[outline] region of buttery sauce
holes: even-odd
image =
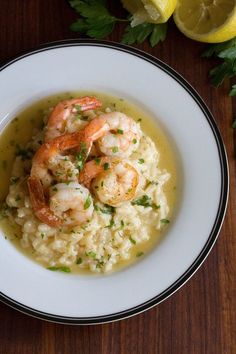
[[[55,106],[60,100],[87,95],[93,95],[100,99],[103,103],[102,109],[109,107],[113,110],[120,111],[140,122],[141,129],[154,141],[160,154],[160,158],[158,166],[161,170],[165,168],[171,175],[171,177],[164,186],[164,191],[166,195],[168,204],[170,211],[167,219],[171,219],[178,192],[177,166],[176,161],[171,144],[169,142],[167,137],[154,120],[134,105],[125,99],[114,97],[103,93],[82,91],[78,92],[71,92],[63,93],[47,97],[33,104],[21,112],[15,117],[11,121],[0,134],[0,174],[1,178],[0,189],[0,203],[3,203],[8,193],[12,167],[16,155],[16,151],[20,146],[24,146],[31,139],[35,129],[43,126],[43,118],[46,112],[49,108]],[[161,231],[155,231],[149,240],[139,245],[134,245],[130,251],[131,256],[128,260],[120,262],[114,266],[113,271],[128,265],[139,259],[154,247],[162,238],[168,225]],[[32,249],[23,249],[20,244],[21,233],[19,225],[9,223],[7,218],[0,218],[0,226],[6,238],[10,240],[24,254],[33,258]],[[92,274],[89,270],[85,271],[75,265],[71,267],[72,272]]]

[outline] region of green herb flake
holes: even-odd
[[[111,218],[109,225],[105,226],[105,228],[110,228],[111,229],[115,224],[114,220],[112,219]]]
[[[112,151],[113,153],[117,153],[119,150],[117,146],[116,146],[112,148]]]
[[[125,132],[121,129],[117,129],[117,134],[123,134]]]
[[[69,267],[63,266],[61,267],[48,267],[47,269],[51,271],[58,271],[68,273],[72,272],[71,271],[71,269]]]
[[[132,244],[136,244],[136,242],[130,235],[129,239]]]
[[[121,224],[120,228],[123,229],[125,224],[124,223],[123,219],[122,221],[121,219]]]
[[[89,208],[92,202],[91,198],[92,197],[88,196],[84,204],[84,208],[85,210]]]
[[[52,190],[53,191],[58,191],[58,188],[57,187],[53,187]]]
[[[162,219],[159,221],[163,224],[168,224],[171,222],[167,219]]]
[[[133,139],[132,141],[134,145],[135,144],[137,143],[137,139]]]
[[[90,251],[86,253],[85,252],[86,256],[90,257],[94,259],[96,258],[96,253],[92,251]]]
[[[139,164],[142,164],[146,161],[144,159],[140,158],[138,161]]]
[[[235,129],[236,129],[236,119],[235,119],[232,125],[232,128]]]
[[[15,201],[20,201],[21,199],[21,198],[18,194],[15,199]]]
[[[80,257],[76,260],[76,264],[79,265],[83,262],[82,258]]]
[[[82,107],[79,105],[77,104],[74,106],[78,114],[79,113],[82,111]]]
[[[137,121],[138,123],[142,121],[142,119],[140,117]]]
[[[44,233],[40,233],[42,234],[40,235],[42,239],[46,236],[45,235]]]
[[[141,252],[137,252],[136,257],[140,257],[144,255],[144,252],[140,251]]]
[[[10,182],[12,184],[14,184],[18,182],[20,178],[18,177],[11,177]]]
[[[104,163],[103,167],[105,169],[103,170],[108,170],[109,168],[109,163]]]
[[[101,158],[95,157],[94,160],[96,165],[99,165],[101,161]]]

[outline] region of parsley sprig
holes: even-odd
[[[143,42],[148,38],[151,45],[153,47],[160,42],[165,40],[167,31],[167,23],[162,24],[144,23],[138,25],[134,27],[131,26],[132,17],[130,15],[128,19],[121,19],[114,16],[108,11],[105,0],[69,0],[71,7],[76,10],[76,12],[80,14],[80,18],[75,21],[70,27],[72,31],[81,33],[96,39],[103,39],[112,33],[117,22],[127,22],[128,24],[120,41],[125,44],[139,44]]]
[[[230,78],[236,76],[236,36],[234,38],[228,41],[221,43],[212,45],[208,47],[208,49],[203,52],[202,57],[209,58],[215,56],[223,60],[221,64],[213,68],[210,72],[211,81],[214,86],[217,87],[221,85],[225,79]],[[236,96],[236,85],[233,85],[231,90],[229,94],[231,96]]]

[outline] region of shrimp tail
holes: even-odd
[[[43,186],[42,187],[41,181],[34,177],[29,177],[28,180],[28,187],[30,195],[30,199],[32,204],[32,207],[37,218],[48,225],[53,227],[57,227],[61,225],[62,221],[51,211],[49,207],[46,203]]]

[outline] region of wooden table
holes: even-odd
[[[139,47],[168,63],[181,74],[195,87],[214,114],[226,145],[229,160],[231,180],[231,191],[226,218],[219,238],[210,255],[195,275],[176,293],[163,303],[144,313],[129,319],[110,324],[91,326],[72,326],[49,323],[26,316],[0,303],[0,354],[68,354],[72,353],[111,354],[125,353],[166,354],[231,354],[236,353],[236,260],[236,202],[234,134],[231,126],[234,112],[236,116],[236,100],[232,101],[228,96],[229,82],[217,90],[209,85],[208,71],[216,63],[201,58],[200,54],[205,45],[189,40],[179,33],[173,23],[170,24],[167,40],[153,49],[146,43]],[[69,29],[69,25],[77,17],[65,0],[1,0],[0,9],[0,61],[4,62],[22,51],[31,49],[40,44],[56,40],[77,37]],[[119,25],[110,39],[116,41],[120,38],[121,29]],[[114,1],[110,6],[119,7]]]

